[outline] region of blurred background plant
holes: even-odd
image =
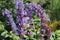
[[[60,22],[60,3],[59,5],[60,1],[60,0],[50,0],[51,3],[50,4],[51,16],[50,17],[52,21],[57,20],[59,20]]]

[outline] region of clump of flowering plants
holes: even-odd
[[[43,39],[46,36],[47,38],[50,38],[51,34],[50,33],[51,33],[51,30],[48,25],[43,22],[49,22],[50,20],[45,12],[45,10],[39,4],[36,3],[24,3],[24,0],[18,0],[16,1],[16,0],[14,0],[14,3],[15,3],[15,9],[14,9],[16,14],[16,22],[15,23],[10,11],[6,8],[3,10],[2,14],[3,14],[3,16],[4,16],[8,18],[8,24],[11,25],[12,28],[12,30],[14,34],[20,37],[20,39],[19,40],[40,40],[40,38],[42,36]],[[36,17],[35,16],[37,16],[38,18],[36,19]],[[48,33],[46,34],[46,32]],[[42,31],[40,32],[40,31]],[[41,28],[42,28],[42,29]],[[40,35],[41,34],[41,35]],[[46,35],[47,35],[47,36]],[[41,40],[42,40],[42,39]]]

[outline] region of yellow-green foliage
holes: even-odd
[[[60,25],[60,21],[53,21],[55,22],[50,22],[48,23],[51,28],[52,32],[53,31],[57,30],[58,25]]]
[[[5,29],[4,28],[4,27],[2,22],[0,20],[0,31]]]

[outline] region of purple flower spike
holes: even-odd
[[[12,27],[12,30],[16,32],[17,28],[16,30],[16,24],[14,22],[12,15],[10,15],[11,12],[7,9],[4,10],[4,15],[6,15],[7,19],[8,17],[9,22]]]
[[[35,3],[31,4],[29,4],[33,7],[34,11],[35,9],[36,11],[39,15],[41,18],[43,22],[49,22],[50,20],[45,12],[42,7]]]

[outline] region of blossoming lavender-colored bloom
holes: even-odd
[[[40,16],[43,21],[46,22],[50,21],[50,20],[45,12],[42,7],[35,3],[33,4],[31,4],[36,11],[40,13]]]
[[[23,17],[22,19],[23,23],[27,23],[29,19],[29,17]]]
[[[32,7],[39,13],[41,13],[39,15],[44,22],[46,22],[50,21],[47,16],[45,12],[41,7],[41,6],[36,5],[38,4],[32,4],[34,5],[31,4]],[[47,24],[42,24],[42,28],[46,30],[47,30],[47,36],[49,36],[50,38],[51,33],[50,35],[51,31],[51,30]]]
[[[23,24],[26,23],[29,18],[28,17],[24,17],[24,15],[27,15],[26,10],[25,12],[24,7],[23,0],[19,0],[16,2],[17,12],[17,19],[16,19],[18,24],[19,25],[17,25],[19,30],[17,30],[21,33],[18,33],[22,35],[26,34],[26,31],[21,31],[24,30],[25,27],[27,27]]]
[[[16,24],[14,22],[12,15],[10,15],[11,12],[7,9],[6,8],[3,12],[3,15],[6,15],[7,19],[8,17],[9,22],[12,27],[12,30],[15,31],[16,34],[17,32],[16,33],[17,28],[16,30]]]
[[[51,35],[51,29],[47,24],[43,23],[42,22],[42,27],[43,31],[40,32],[44,32],[46,29],[46,33],[45,33],[47,36],[48,37],[52,36]]]
[[[28,2],[26,5],[26,9],[27,15],[29,18],[28,23],[31,24],[32,24],[32,23],[33,19],[32,21],[33,17],[33,13],[34,13],[32,5],[31,7],[31,3],[29,4]],[[34,26],[32,25],[33,26],[29,26],[29,28]]]
[[[24,7],[23,0],[19,0],[16,2],[17,12],[17,19],[16,19],[18,24],[21,24],[22,22],[22,20],[24,12]]]
[[[26,9],[28,17],[32,18],[34,12],[33,11],[33,7],[31,6],[31,2],[29,5],[27,2],[26,6],[27,4],[27,8]]]

